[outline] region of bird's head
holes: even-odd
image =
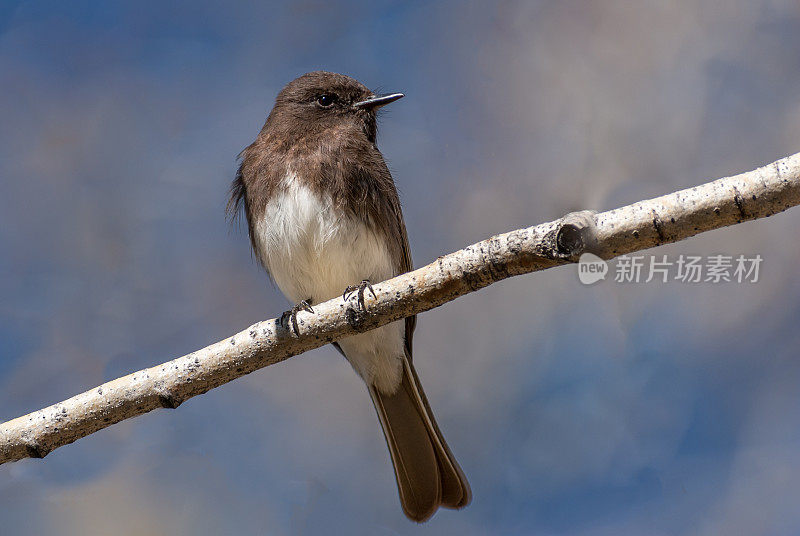
[[[332,72],[316,71],[300,76],[285,86],[278,95],[267,125],[287,133],[287,131],[302,130],[295,134],[311,136],[332,129],[347,132],[353,129],[363,132],[369,141],[375,143],[377,126],[376,121],[376,113],[379,108],[403,97],[402,93],[383,94],[378,96],[361,83],[350,77]]]

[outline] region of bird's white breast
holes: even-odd
[[[390,255],[383,238],[362,222],[351,217],[334,207],[330,198],[316,193],[304,185],[294,173],[288,173],[281,189],[268,203],[264,215],[254,226],[255,238],[260,259],[284,295],[293,302],[310,299],[312,303],[319,303],[341,295],[348,285],[355,285],[366,279],[379,282],[396,275]],[[393,391],[400,380],[400,369],[403,352],[403,328],[401,322],[395,322],[382,328],[341,340],[340,344],[354,368],[367,381],[381,387],[383,391]]]
[[[262,261],[283,293],[293,302],[311,298],[316,303],[341,295],[346,286],[356,284],[365,278],[377,282],[395,275],[385,242],[365,224],[335,209],[331,200],[317,194],[301,183],[293,173],[286,176],[283,190],[267,203],[264,217],[256,225],[255,232]]]

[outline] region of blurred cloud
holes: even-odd
[[[398,183],[417,265],[493,234],[555,218],[572,209],[603,210],[755,167],[800,150],[800,7],[791,0],[587,3],[571,0],[493,3],[420,2],[332,3],[113,2],[72,4],[16,1],[0,4],[0,370],[0,419],[16,417],[125,373],[192,351],[287,307],[252,259],[245,234],[224,224],[223,211],[237,153],[254,138],[282,84],[318,67],[351,74],[371,86],[406,92],[408,97],[381,118],[379,142]],[[800,214],[789,213],[717,231],[659,250],[658,254],[761,254],[763,279],[755,285],[579,285],[573,266],[515,278],[422,315],[415,341],[418,367],[436,415],[473,485],[474,503],[463,512],[441,512],[426,526],[413,526],[401,514],[383,439],[363,386],[336,352],[324,348],[261,371],[180,406],[114,426],[47,456],[0,467],[0,519],[15,534],[423,533],[502,534],[795,534],[800,528],[795,509],[800,471],[796,363],[800,248],[795,240]]]

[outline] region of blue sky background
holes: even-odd
[[[553,219],[571,210],[611,208],[763,165],[800,149],[800,7],[792,0],[734,0],[723,2],[370,2],[24,2],[2,0],[0,12],[0,421],[33,411],[120,375],[188,353],[286,309],[287,304],[251,258],[245,233],[226,225],[223,211],[237,153],[255,138],[280,87],[305,71],[324,69],[347,73],[376,88],[407,93],[381,117],[379,142],[401,192],[416,265],[494,234]],[[40,459],[0,466],[0,523],[7,534],[655,534],[800,534],[800,462],[800,278],[799,210],[768,219],[720,230],[656,251],[660,254],[760,254],[764,259],[758,284],[579,284],[574,266],[515,278],[422,315],[415,339],[417,366],[441,426],[472,483],[474,503],[462,512],[441,511],[425,526],[412,525],[401,514],[387,451],[367,393],[347,363],[327,347],[252,374],[169,411],[161,410],[111,427]]]

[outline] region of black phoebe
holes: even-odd
[[[303,75],[288,84],[278,95],[274,106],[256,140],[240,154],[241,164],[232,188],[228,211],[234,215],[244,206],[253,251],[285,296],[298,304],[287,314],[295,330],[297,312],[352,290],[356,283],[362,308],[364,289],[372,290],[369,281],[382,281],[413,269],[411,255],[398,195],[391,175],[376,144],[376,111],[382,106],[401,98],[403,94],[376,95],[355,79],[339,74],[319,71]],[[334,343],[367,385],[385,435],[393,463],[402,507],[408,518],[420,522],[430,518],[439,506],[462,508],[472,500],[470,486],[440,432],[412,363],[412,337],[417,317],[412,317],[360,334],[348,337]]]

